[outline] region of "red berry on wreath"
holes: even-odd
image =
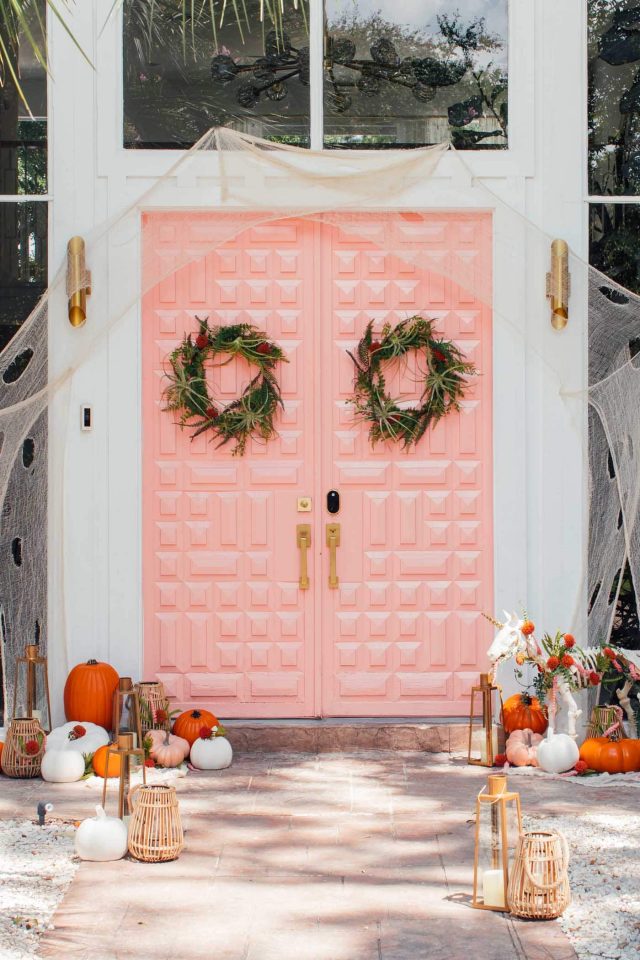
[[[210,420],[216,419],[219,415],[219,413],[215,407],[211,406],[211,407],[207,408],[205,412],[205,416]]]
[[[256,348],[257,352],[263,355],[271,355],[271,347],[267,342],[262,342]]]
[[[376,352],[380,349],[381,349],[382,344],[378,341],[372,341],[368,348],[370,353]]]
[[[437,349],[432,349],[432,355],[435,360],[443,363],[446,359],[445,355],[441,351]]]
[[[196,345],[198,349],[203,350],[208,346],[209,342],[207,335],[200,333],[196,338]]]
[[[37,755],[40,749],[40,744],[35,740],[31,739],[26,742],[24,749],[25,753],[29,756],[33,756]]]

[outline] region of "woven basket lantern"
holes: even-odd
[[[552,831],[530,831],[520,836],[509,878],[508,893],[508,902],[511,913],[521,918],[541,920],[558,918],[564,911],[571,901],[568,873],[569,852],[566,840],[562,834]]]
[[[624,731],[620,722],[621,710],[615,706],[595,706],[592,711],[586,733],[586,738],[594,738],[603,736],[606,731],[614,727],[608,735],[611,740],[618,741],[624,737]]]
[[[132,813],[129,825],[129,851],[136,859],[146,862],[160,862],[177,859],[184,846],[184,839],[176,790],[172,786],[157,784],[153,785],[139,785],[130,790],[129,803]]]
[[[143,738],[150,729],[158,729],[170,731],[171,726],[169,697],[168,699],[163,683],[154,681],[144,681],[136,683],[136,688],[139,698],[140,716]],[[158,711],[163,711],[166,716],[164,720],[158,720]]]
[[[15,778],[31,778],[39,776],[43,757],[46,737],[38,720],[30,718],[17,718],[11,721],[2,753],[2,770],[7,776]],[[31,753],[27,748],[31,743],[35,743],[39,749]]]

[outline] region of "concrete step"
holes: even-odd
[[[345,752],[377,750],[413,751],[433,753],[466,753],[468,736],[468,718],[442,718],[434,719],[394,718],[332,719],[270,720],[225,720],[228,738],[236,752],[246,753],[275,752],[312,753]]]

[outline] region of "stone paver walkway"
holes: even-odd
[[[153,866],[128,860],[107,864],[83,863],[55,918],[56,929],[44,937],[42,957],[70,960],[201,960],[468,960],[573,960],[575,953],[556,923],[530,923],[470,908],[474,799],[488,772],[442,755],[383,753],[301,755],[242,755],[230,769],[219,773],[191,773],[178,787],[187,845],[178,861]],[[82,818],[90,815],[99,795],[84,784],[56,785],[3,779],[0,784],[0,817],[30,815],[39,799],[52,799],[56,816]],[[513,779],[512,786],[521,792],[525,813],[578,813],[587,804],[606,803],[610,811],[629,804],[628,788],[587,789],[560,781]]]

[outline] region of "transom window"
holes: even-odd
[[[264,138],[309,147],[373,149],[422,146],[451,140],[458,149],[504,149],[508,144],[508,0],[364,0],[325,0],[322,18],[314,17],[316,0],[220,0],[194,5],[184,0],[124,0],[124,145],[128,148],[189,148],[209,127],[223,125]]]

